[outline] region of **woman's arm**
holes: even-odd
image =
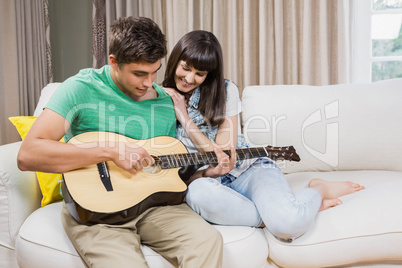
[[[176,117],[186,132],[192,142],[200,152],[214,151],[217,156],[219,163],[217,166],[207,168],[207,169],[197,171],[191,178],[190,182],[200,177],[218,177],[231,171],[234,167],[236,159],[235,146],[237,139],[237,134],[233,135],[237,132],[237,115],[225,118],[223,122],[218,128],[218,132],[216,138],[216,143],[208,139],[199,129],[190,117],[186,108],[184,96],[175,90],[166,87],[165,90],[172,98],[175,107]],[[226,150],[230,148],[231,150],[231,155],[230,157],[223,152],[222,149]]]
[[[230,117],[226,117],[222,123],[218,128],[218,133],[215,142],[210,140],[200,131],[198,127],[193,121],[190,117],[188,113],[186,108],[184,96],[175,90],[170,88],[165,88],[165,90],[171,97],[174,103],[176,115],[176,117],[180,123],[183,127],[191,141],[200,152],[205,152],[212,151],[216,146],[225,150],[230,148],[231,146],[235,146],[237,142],[237,126],[238,114]]]
[[[223,149],[227,149],[233,146],[235,147],[237,143],[238,125],[238,115],[233,115],[235,116],[225,117],[224,121],[220,124],[216,138],[215,142]]]

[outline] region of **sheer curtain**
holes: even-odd
[[[183,34],[191,30],[200,29],[211,31],[217,36],[223,46],[225,66],[225,76],[235,82],[241,91],[245,86],[261,84],[301,84],[318,85],[344,83],[349,81],[350,35],[350,7],[353,1],[343,0],[324,1],[320,0],[256,0],[252,1],[242,0],[92,0],[99,5],[94,5],[94,11],[104,9],[105,32],[103,36],[107,38],[107,29],[116,18],[124,16],[144,16],[153,19],[161,28],[168,39],[168,53]],[[157,82],[162,82],[164,67],[157,76]],[[104,59],[108,56],[103,54]]]
[[[8,117],[22,115],[32,115],[39,98],[41,89],[52,79],[49,34],[48,5],[47,0],[33,1],[0,0],[0,37],[0,53],[2,61],[0,65],[0,109],[1,113],[0,122],[0,144],[5,144],[11,142],[18,141],[19,137],[13,125],[8,121]]]
[[[162,12],[166,1],[162,0],[92,0],[93,4],[93,68],[99,68],[108,63],[108,39],[110,26],[117,18],[129,16],[139,17],[138,16],[148,17],[154,20],[160,27],[165,34],[166,34],[164,19],[166,19]],[[166,63],[166,59],[162,59],[162,67],[157,76],[156,81],[160,83],[162,82]]]

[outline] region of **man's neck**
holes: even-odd
[[[143,96],[139,98],[133,99],[136,101],[141,101],[149,99],[154,99],[158,97],[158,93],[154,87],[150,87],[152,88],[148,88],[147,93]]]

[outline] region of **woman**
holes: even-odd
[[[167,93],[172,97],[175,106],[178,123],[175,136],[182,141],[190,152],[198,151],[203,152],[214,150],[220,160],[218,166],[198,170],[189,183],[186,201],[190,207],[211,223],[229,225],[242,225],[260,227],[266,226],[271,233],[280,239],[290,241],[306,232],[313,222],[317,212],[342,204],[338,197],[358,191],[365,187],[352,182],[329,182],[319,179],[310,180],[309,187],[293,194],[280,169],[269,158],[260,158],[235,165],[235,157],[234,146],[241,148],[247,147],[244,137],[239,134],[239,113],[240,101],[237,86],[230,81],[224,79],[222,51],[218,40],[212,33],[205,31],[192,31],[182,37],[173,49],[169,58],[163,84]],[[231,158],[222,153],[222,149],[231,148]]]

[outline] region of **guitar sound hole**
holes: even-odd
[[[154,174],[158,173],[162,170],[160,166],[161,165],[155,164],[154,165],[148,166],[143,168],[143,171],[147,173]]]
[[[156,156],[151,156],[155,159],[155,163],[154,164],[143,168],[143,171],[150,174],[154,174],[159,173],[162,169],[160,163],[161,163],[159,159],[160,158],[154,157]]]

